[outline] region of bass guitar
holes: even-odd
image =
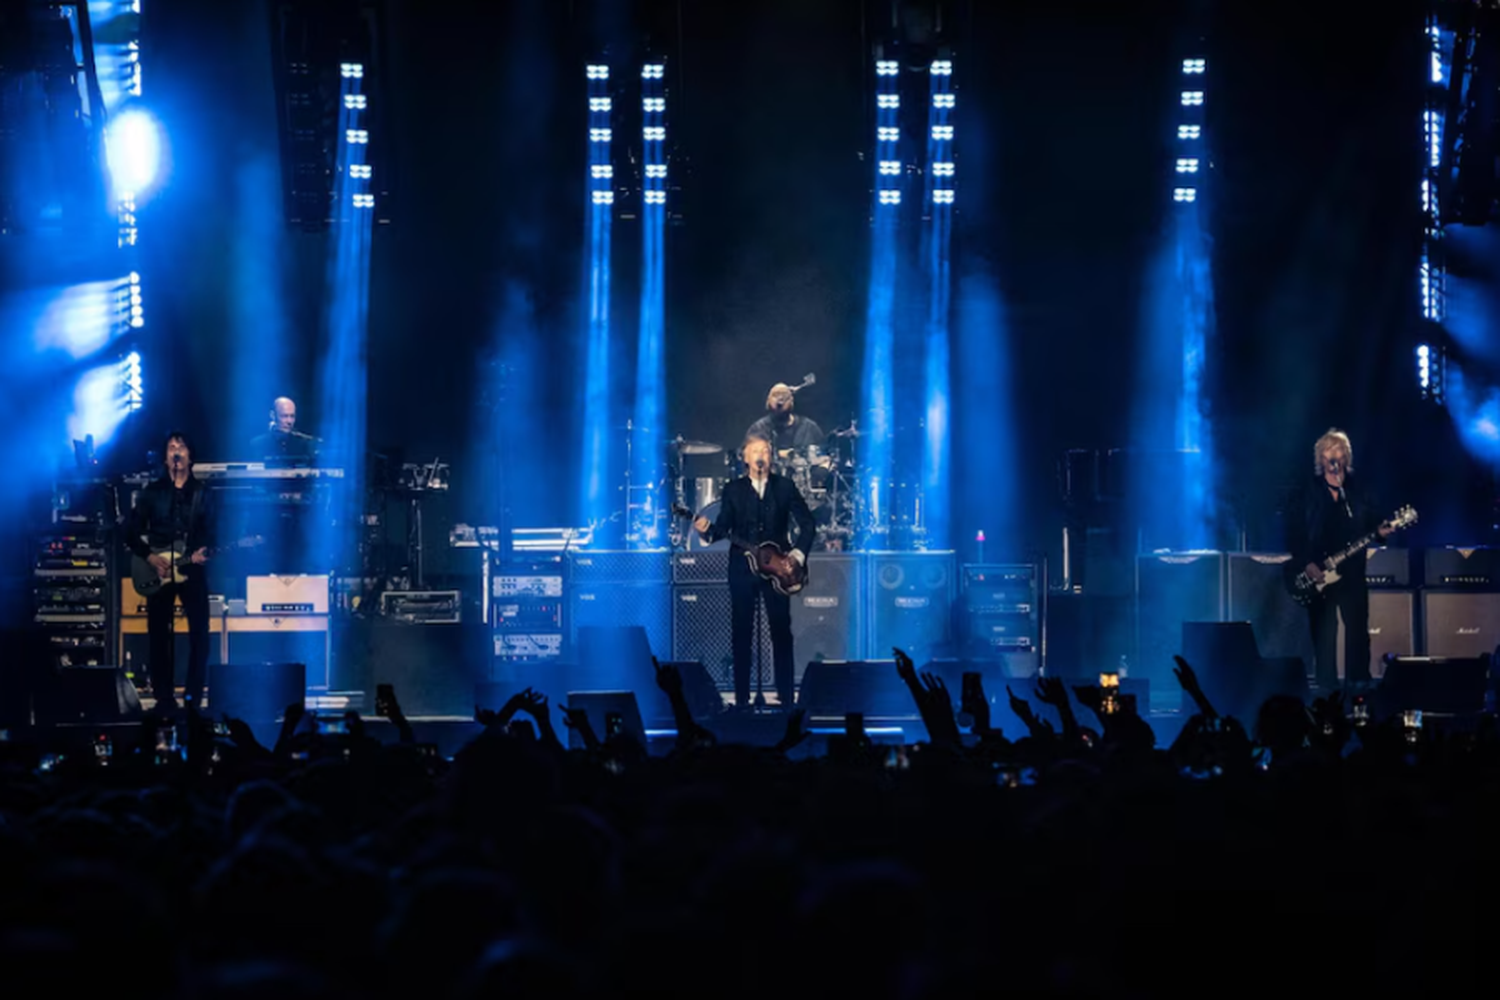
[[[804,589],[808,580],[808,571],[805,562],[799,562],[782,547],[773,542],[749,543],[732,534],[728,537],[731,545],[741,552],[755,575],[769,582],[779,594],[790,597]],[[693,513],[682,506],[673,504],[673,514],[691,521],[695,520]]]
[[[1380,535],[1378,530],[1356,540],[1341,550],[1326,557],[1320,564],[1323,571],[1323,579],[1319,581],[1313,579],[1304,568],[1288,564],[1287,585],[1289,593],[1300,606],[1309,606],[1321,597],[1326,588],[1342,578],[1336,569],[1350,557],[1366,549]],[[1419,519],[1415,509],[1408,505],[1399,509],[1383,526],[1399,529],[1414,523]],[[1297,570],[1295,577],[1291,574],[1291,570]]]
[[[184,572],[195,566],[191,561],[191,554],[182,540],[170,547],[151,551],[151,555],[164,557],[172,564],[171,572],[163,576],[147,559],[132,555],[131,578],[136,592],[142,597],[149,598],[169,583],[181,584],[187,582]],[[262,536],[251,536],[207,551],[207,556],[214,556],[229,550],[250,548],[265,544]]]

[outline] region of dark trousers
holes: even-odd
[[[185,706],[193,710],[200,708],[210,648],[209,593],[205,577],[201,570],[190,574],[184,584],[169,584],[147,599],[149,654],[149,674],[154,695],[159,705],[170,708],[174,705],[175,671],[175,644],[182,639],[174,635],[174,599],[180,595],[188,628],[188,664],[184,700]]]
[[[774,684],[782,706],[789,707],[793,704],[795,673],[789,597],[778,593],[769,582],[762,580],[749,570],[741,553],[737,551],[732,555],[729,575],[732,615],[732,647],[736,703],[741,706],[749,706],[751,670],[755,663],[756,601],[762,601],[770,630],[774,660]]]
[[[1328,588],[1321,599],[1309,607],[1309,620],[1315,655],[1315,678],[1320,688],[1329,689],[1337,685],[1337,637],[1340,612],[1345,626],[1345,681],[1351,683],[1369,682],[1370,677],[1369,599],[1367,583],[1362,579],[1343,579]]]

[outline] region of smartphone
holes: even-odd
[[[1421,710],[1404,710],[1402,714],[1402,722],[1406,740],[1410,743],[1417,743],[1423,723]]]
[[[960,707],[965,710],[974,705],[984,700],[981,673],[972,671],[967,671],[962,674]]]
[[[46,772],[53,771],[61,759],[60,755],[54,754],[43,754],[39,761],[39,770]]]
[[[395,706],[395,698],[393,685],[387,683],[377,684],[375,699],[375,715],[388,719]]]
[[[98,763],[102,765],[107,765],[112,755],[112,742],[108,733],[101,733],[96,739],[94,743],[94,754]]]
[[[1106,690],[1115,689],[1119,689],[1119,674],[1115,672],[1103,672],[1099,674],[1098,683],[1100,688]]]
[[[1369,712],[1368,705],[1363,694],[1356,697],[1351,707],[1351,716],[1356,726],[1361,726],[1365,724],[1369,721]]]
[[[338,718],[315,718],[316,730],[318,735],[347,735],[349,731],[348,720],[342,717]]]
[[[864,723],[864,717],[862,712],[849,712],[845,714],[844,731],[845,735],[851,740],[857,741],[863,738],[865,734]]]
[[[623,717],[621,713],[615,712],[608,712],[605,716],[605,726],[606,740],[623,734]]]
[[[1018,770],[1013,767],[1006,766],[999,769],[997,773],[997,784],[1000,787],[1011,788],[1017,788],[1020,784],[1020,775]]]
[[[212,730],[215,737],[226,737],[230,736],[230,728],[227,722],[217,721],[212,724]]]

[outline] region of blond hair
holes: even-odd
[[[1354,461],[1351,441],[1347,433],[1335,427],[1325,432],[1315,443],[1313,448],[1314,474],[1320,476],[1324,475],[1325,471],[1322,460],[1323,452],[1333,446],[1338,446],[1342,448],[1346,457],[1344,465],[1346,472],[1354,472]]]

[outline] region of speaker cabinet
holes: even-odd
[[[1367,550],[1367,561],[1366,576],[1368,585],[1372,587],[1395,588],[1407,588],[1412,586],[1412,551],[1402,547],[1387,547],[1381,546]]]
[[[1371,590],[1369,594],[1369,624],[1371,659],[1370,670],[1372,678],[1382,678],[1387,657],[1413,656],[1416,651],[1415,611],[1415,592],[1408,590]],[[1340,616],[1338,633],[1337,664],[1338,676],[1342,679],[1345,675],[1345,626]]]
[[[798,703],[809,720],[840,720],[849,712],[861,712],[868,722],[877,719],[911,719],[919,715],[909,692],[897,673],[894,660],[870,661],[824,661],[807,663]],[[950,686],[950,694],[957,695]]]
[[[376,684],[391,683],[403,711],[409,717],[473,717],[475,683],[489,677],[493,659],[493,636],[488,625],[469,623],[410,623],[397,620],[369,619],[349,621],[342,646],[366,665],[363,672],[369,695],[366,702],[371,705]]]
[[[678,661],[697,661],[703,664],[719,691],[733,692],[732,634],[730,597],[727,581],[713,584],[680,585],[672,589],[672,659]],[[759,618],[759,637],[752,642],[752,657],[759,648],[763,671],[763,685],[768,688],[773,687],[773,655],[768,619],[762,608]],[[755,687],[755,676],[752,671],[750,686]],[[802,657],[801,646],[796,646],[797,656]],[[794,632],[796,627],[794,603]]]
[[[803,665],[810,661],[858,659],[863,653],[860,607],[863,561],[858,555],[815,553],[809,557],[809,576],[807,586],[791,598],[791,619],[799,684]]]
[[[944,651],[952,639],[952,611],[956,593],[954,553],[950,552],[873,552],[868,554],[868,608],[870,616],[867,652],[883,655],[898,647],[919,663]]]
[[[605,582],[574,584],[571,602],[571,626],[575,643],[578,629],[593,627],[622,627],[639,626],[645,629],[651,652],[660,658],[670,657],[672,648],[672,609],[670,601],[670,587],[664,574],[660,580],[652,582]]]
[[[1425,590],[1422,595],[1425,651],[1431,657],[1462,658],[1492,655],[1500,644],[1500,593]]]
[[[306,666],[306,683],[313,689],[328,690],[330,677],[330,641],[328,616],[318,615],[299,615],[277,616],[256,615],[252,616],[230,616],[223,619],[227,633],[227,655],[220,658],[225,662],[266,663],[300,663]]]
[[[305,705],[306,673],[305,664],[293,662],[271,663],[242,662],[226,664],[210,664],[205,707],[214,718],[222,714],[254,724],[272,724],[281,720],[288,705]]]
[[[1489,547],[1437,547],[1426,549],[1424,557],[1424,585],[1433,588],[1470,588],[1484,590],[1500,590],[1500,549]]]
[[[724,583],[727,579],[728,567],[731,553],[728,549],[714,550],[703,549],[686,551],[674,555],[672,561],[672,583],[680,584]]]
[[[1223,621],[1225,608],[1224,592],[1225,558],[1219,551],[1145,554],[1137,558],[1137,655],[1133,676],[1149,678],[1161,687],[1172,683],[1173,656],[1182,653],[1183,623]]]
[[[641,584],[670,582],[672,569],[670,553],[666,550],[650,551],[624,550],[598,550],[572,553],[569,557],[571,583],[576,585],[602,583],[630,583]]]
[[[1377,693],[1378,707],[1382,715],[1413,709],[1426,712],[1457,715],[1472,715],[1483,711],[1490,675],[1490,657],[1486,655],[1466,658],[1434,657],[1397,657],[1390,662]]]
[[[1250,622],[1260,655],[1265,658],[1299,658],[1311,672],[1315,655],[1306,611],[1293,600],[1286,590],[1283,574],[1291,555],[1283,553],[1232,553],[1228,556],[1227,579],[1227,620]]]

